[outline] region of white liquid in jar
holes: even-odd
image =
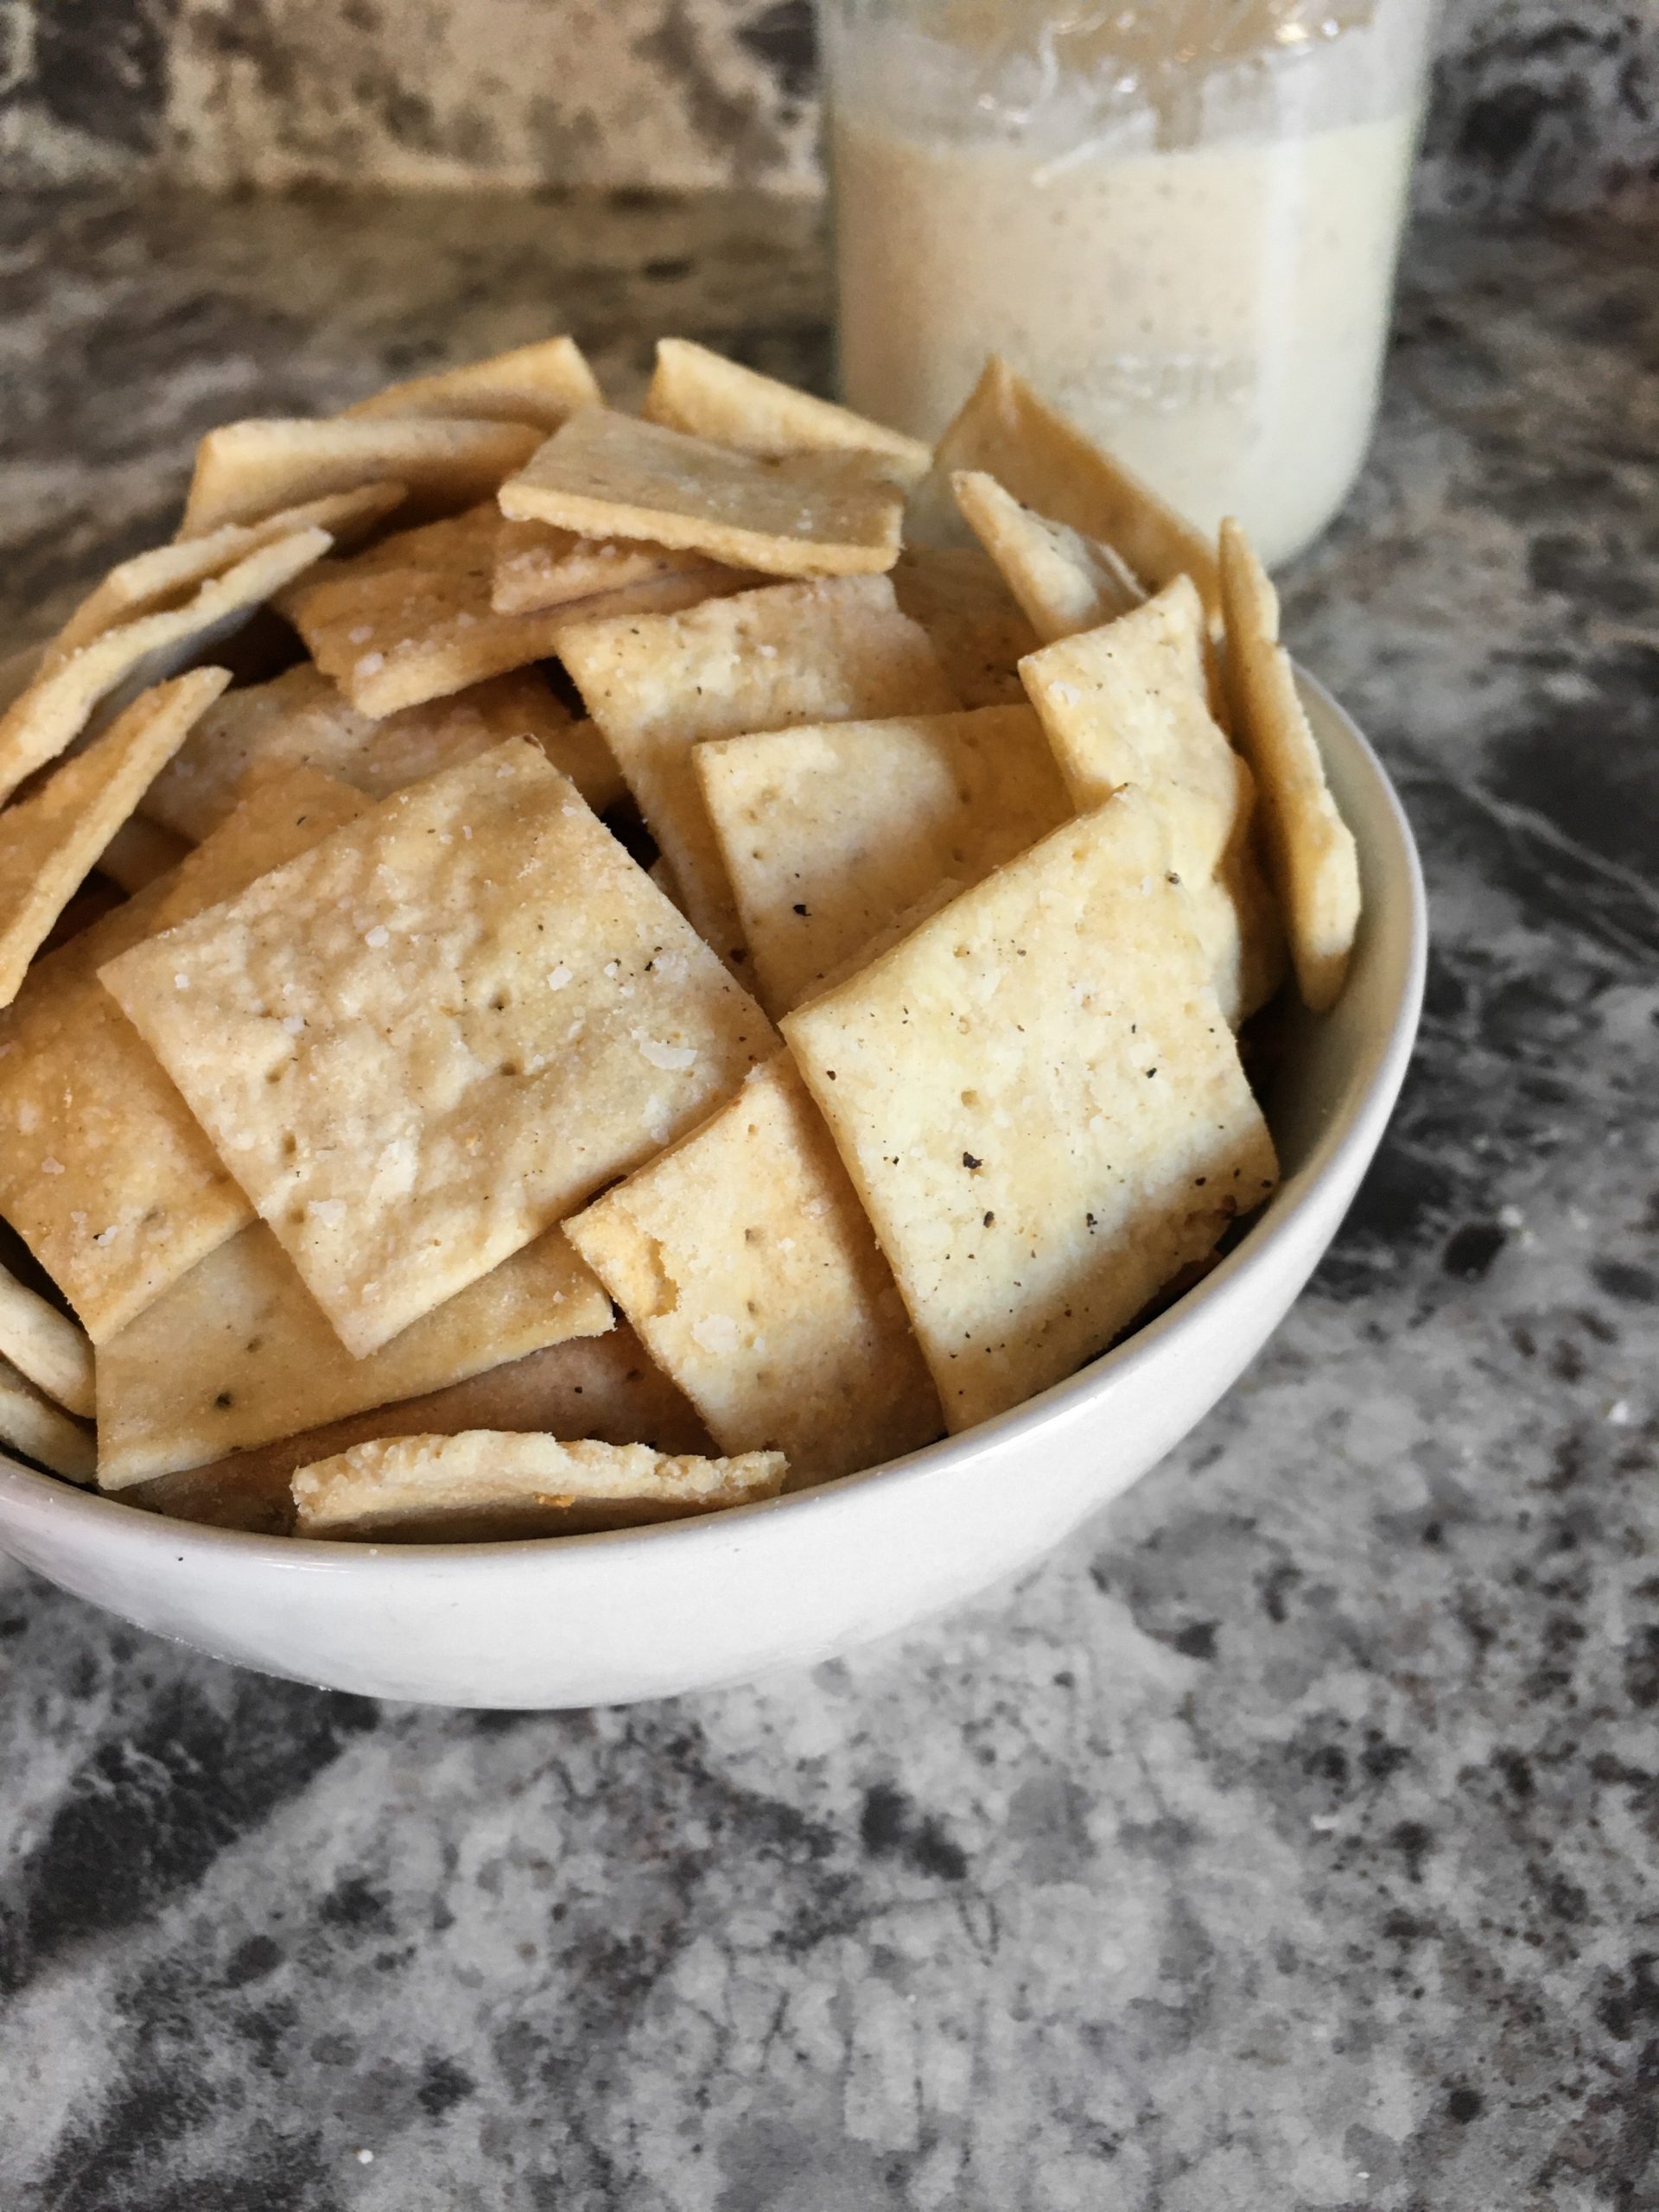
[[[1163,152],[1082,151],[1054,159],[999,143],[925,139],[841,112],[833,130],[842,384],[849,404],[920,437],[937,438],[995,351],[1207,531],[1229,512],[1243,518],[1268,562],[1281,562],[1306,545],[1339,506],[1363,461],[1372,420],[1417,120],[1412,111],[1264,143],[1226,143]]]

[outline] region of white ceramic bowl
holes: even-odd
[[[1269,1111],[1285,1177],[1263,1215],[1213,1274],[1122,1347],[1006,1416],[897,1462],[798,1496],[697,1520],[615,1535],[467,1546],[381,1547],[256,1536],[167,1520],[35,1474],[0,1456],[0,1546],[53,1581],[144,1627],[218,1656],[288,1677],[385,1698],[465,1706],[538,1708],[620,1703],[731,1682],[781,1665],[812,1663],[912,1623],[1022,1568],[1156,1464],[1236,1380],[1282,1318],[1329,1243],[1382,1137],[1412,1050],[1422,993],[1427,932],[1421,874],[1409,829],[1381,766],[1351,721],[1306,677],[1301,684],[1336,795],[1360,848],[1365,914],[1348,986],[1332,1014],[1297,1022]]]

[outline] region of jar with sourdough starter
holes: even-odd
[[[1230,512],[1242,518],[1268,561],[1282,561],[1308,544],[1340,506],[1362,463],[1372,424],[1421,102],[1431,0],[1176,0],[1058,8],[1033,0],[820,0],[827,59],[843,395],[851,405],[923,438],[936,437],[995,351],[1206,530]]]

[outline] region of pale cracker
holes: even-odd
[[[71,1414],[91,1419],[94,1410],[93,1357],[90,1341],[76,1323],[0,1266],[0,1353],[19,1369],[30,1382]]]
[[[359,794],[306,768],[260,785],[168,878],[160,880],[35,966],[15,1004],[0,1014],[0,1208],[72,1304],[95,1344],[106,1339],[206,1254],[252,1218],[252,1211],[172,1084],[98,980],[97,968],[147,935],[215,904],[367,806]]]
[[[552,656],[571,621],[636,612],[676,611],[753,582],[747,575],[697,557],[618,585],[531,613],[503,614],[492,603],[497,539],[508,525],[493,505],[384,540],[356,561],[322,563],[284,596],[283,612],[302,633],[315,658],[361,714],[375,719],[441,697]]]
[[[548,521],[585,536],[643,539],[703,552],[720,563],[779,575],[824,575],[886,570],[898,552],[903,500],[899,489],[849,452],[817,452],[766,460],[601,408],[580,411],[499,488],[501,511],[512,518]]]
[[[502,516],[497,535],[490,603],[498,614],[535,613],[670,575],[695,575],[718,566],[698,551],[658,545],[647,541],[585,537],[546,523],[511,520]]]
[[[100,633],[41,674],[0,718],[0,804],[27,777],[65,751],[84,730],[99,703],[163,677],[239,625],[256,607],[325,552],[331,542],[326,531],[313,529],[296,532],[262,547],[203,582],[183,606],[143,615]]]
[[[786,1463],[777,1452],[754,1452],[728,1459],[671,1458],[643,1446],[575,1441],[518,1432],[474,1431],[453,1436],[405,1436],[359,1444],[334,1459],[296,1471],[292,1481],[298,1536],[385,1541],[481,1541],[580,1534],[662,1522],[775,1497],[783,1484]]]
[[[541,435],[533,426],[483,420],[442,420],[395,416],[324,420],[256,418],[229,423],[207,433],[199,445],[179,537],[194,537],[227,523],[251,523],[283,507],[330,493],[393,480],[406,487],[404,512],[412,522],[455,512],[491,496],[505,477],[528,460]]]
[[[919,547],[904,549],[890,574],[899,607],[928,632],[959,703],[967,708],[1025,703],[1016,664],[1041,641],[987,556],[975,546],[944,548]]]
[[[365,1357],[706,1115],[773,1046],[766,1019],[532,742],[517,740],[404,791],[219,908],[105,965],[102,978],[161,1060],[352,1352]]]
[[[810,450],[848,450],[874,456],[892,480],[909,488],[926,474],[932,456],[926,444],[728,359],[690,340],[665,337],[657,342],[655,371],[641,410],[650,421],[759,456],[773,458]]]
[[[915,499],[914,521],[925,534],[961,529],[950,485],[955,472],[976,469],[993,476],[1021,503],[1116,550],[1135,575],[1156,588],[1184,573],[1193,577],[1212,624],[1220,615],[1218,568],[1212,543],[1147,486],[1049,405],[1001,359],[994,356],[936,448],[932,471]]]
[[[573,339],[563,335],[521,346],[481,360],[391,385],[341,411],[346,419],[401,417],[455,417],[527,424],[550,434],[578,407],[600,403],[602,395],[588,365]]]
[[[536,1240],[364,1359],[346,1353],[269,1229],[256,1222],[208,1255],[100,1348],[98,1364],[99,1480],[107,1491],[244,1450],[373,1408],[434,1390],[571,1337],[602,1334],[613,1325],[609,1298],[556,1228]]]
[[[0,1445],[20,1452],[63,1478],[80,1484],[91,1483],[96,1462],[92,1433],[45,1396],[5,1357],[0,1355]]]
[[[1211,716],[1207,707],[1203,609],[1191,580],[1182,576],[1125,616],[1052,643],[1021,663],[1022,676],[1078,809],[1092,807],[1127,784],[1140,789],[1164,826],[1171,867],[1192,901],[1194,926],[1210,959],[1218,998],[1234,1027],[1269,997],[1282,977],[1282,943],[1251,843],[1255,788],[1249,766]]]
[[[1051,642],[1104,624],[1141,605],[1147,594],[1127,563],[1111,545],[1022,505],[994,477],[978,470],[957,470],[950,480],[957,505],[1043,643]]]
[[[172,542],[141,553],[112,568],[44,648],[42,669],[55,666],[94,638],[118,624],[175,606],[188,593],[275,540],[308,529],[324,530],[335,547],[372,528],[394,511],[404,497],[402,485],[378,484],[333,494],[279,512],[252,525],[229,524],[198,538]]]
[[[554,652],[561,620],[547,612],[502,615],[492,607],[491,594],[502,517],[493,505],[387,538],[357,561],[330,564],[327,575],[307,579],[286,597],[283,612],[299,631],[315,662],[360,713],[377,719],[519,669]]]
[[[913,906],[939,879],[973,883],[1065,820],[1075,810],[1036,714],[1026,704],[930,716],[806,725],[699,744],[693,759],[754,964],[757,995],[774,1017],[820,988],[824,978],[897,915]]]
[[[230,679],[223,670],[202,669],[143,693],[98,742],[62,766],[33,794],[0,812],[0,1008],[15,1000],[31,960],[75,892],[159,768],[181,742],[192,722]]]
[[[625,788],[615,764],[592,724],[576,725],[539,673],[531,670],[499,677],[376,721],[362,714],[310,663],[302,663],[266,683],[232,690],[210,709],[144,796],[142,814],[188,838],[200,839],[226,817],[247,780],[303,765],[316,768],[376,798],[474,757],[512,735],[530,734],[596,810],[611,804]]]
[[[1300,995],[1313,1012],[1328,1010],[1342,992],[1358,925],[1361,896],[1357,847],[1328,788],[1320,754],[1297,691],[1290,659],[1279,641],[1278,595],[1241,526],[1229,518],[1221,527],[1221,559],[1226,607],[1228,671],[1240,742],[1256,772],[1270,874],[1282,907]]]
[[[831,1479],[919,1448],[943,1431],[938,1401],[888,1269],[821,1119],[786,1052],[753,1073],[739,1094],[705,1123],[567,1224],[569,1236],[603,1281],[658,1362],[696,1406],[724,1452],[781,1451],[788,1459],[791,1489]]]
[[[1166,881],[1161,830],[1139,796],[1123,791],[968,891],[850,982],[785,1019],[784,1030],[842,1152],[906,1300],[954,1432],[1019,1404],[1103,1350],[1182,1266],[1210,1252],[1234,1215],[1261,1204],[1277,1175],[1272,1143],[1242,1069],[1180,893]]]
[[[743,949],[731,893],[691,761],[696,741],[799,722],[949,710],[957,704],[925,632],[899,610],[887,577],[858,577],[768,587],[675,615],[575,626],[561,639],[561,655],[671,867],[694,924],[724,957],[742,959]]]
[[[138,891],[175,868],[190,850],[189,841],[137,813],[122,823],[101,851],[96,864],[99,873],[130,894]]]
[[[622,1324],[601,1337],[573,1338],[431,1393],[378,1408],[200,1466],[152,1479],[123,1492],[124,1502],[179,1518],[273,1534],[291,1532],[294,1516],[289,1479],[295,1469],[336,1454],[356,1444],[400,1434],[456,1433],[470,1429],[523,1430],[616,1443],[645,1443],[663,1452],[706,1455],[718,1448],[690,1405],[652,1362],[632,1329]]]

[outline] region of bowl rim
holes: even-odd
[[[1281,1183],[1258,1218],[1211,1271],[1133,1335],[1034,1396],[969,1430],[812,1488],[707,1514],[639,1527],[578,1535],[466,1541],[392,1542],[264,1534],[194,1522],[134,1507],[115,1493],[85,1490],[28,1467],[0,1450],[0,1504],[10,1498],[94,1540],[128,1542],[138,1552],[220,1553],[292,1573],[480,1574],[507,1560],[535,1560],[550,1574],[602,1551],[627,1553],[640,1546],[690,1548],[721,1541],[736,1525],[847,1510],[867,1486],[923,1483],[1033,1435],[1106,1393],[1121,1377],[1168,1355],[1204,1324],[1209,1307],[1248,1287],[1304,1215],[1319,1205],[1324,1186],[1360,1154],[1361,1173],[1390,1115],[1414,1046],[1425,985],[1428,938],[1427,895],[1421,861],[1408,818],[1388,772],[1357,725],[1321,683],[1294,664],[1297,683],[1349,747],[1361,774],[1369,778],[1395,855],[1386,872],[1404,899],[1404,977],[1386,1025],[1368,1034],[1341,1099],[1298,1168]]]

